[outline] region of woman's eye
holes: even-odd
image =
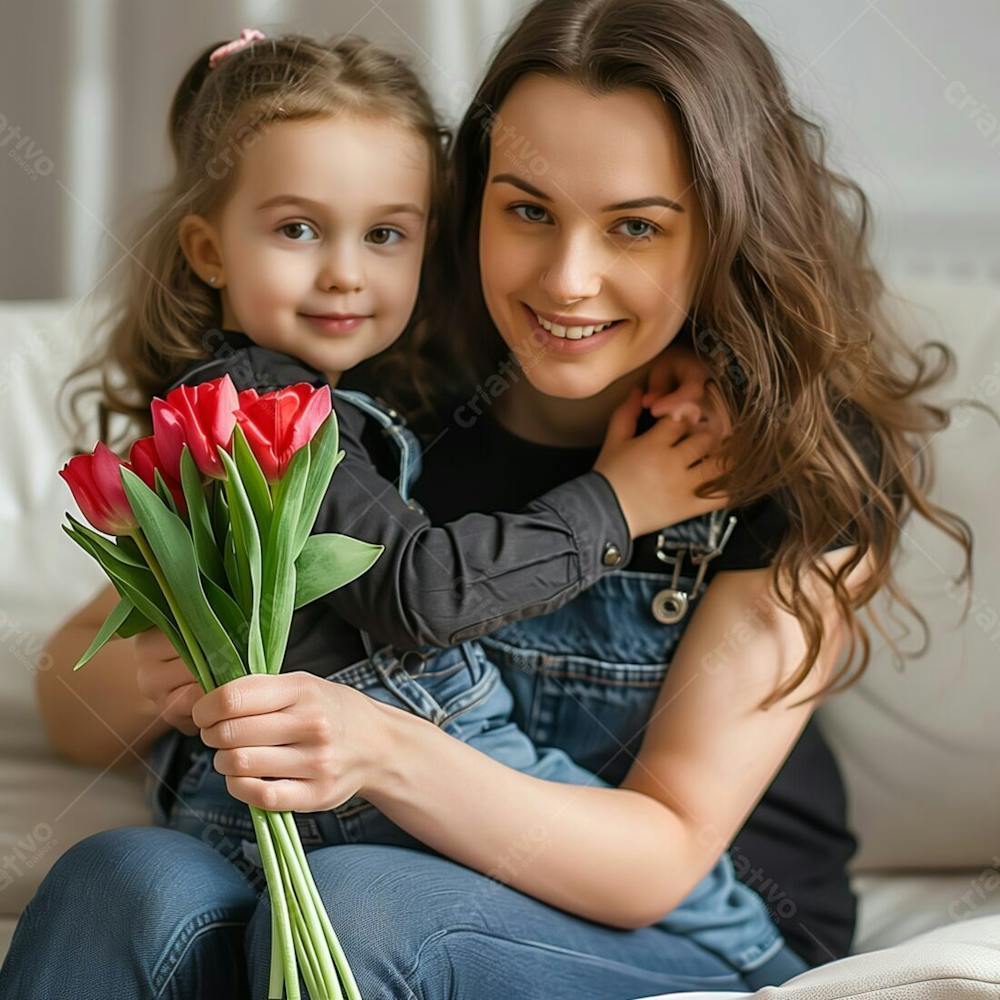
[[[303,222],[294,222],[281,226],[279,231],[287,236],[294,241],[301,242],[308,241],[302,238],[303,233],[312,233],[314,237],[318,238],[316,231],[311,225]]]
[[[534,223],[544,222],[548,215],[547,211],[539,205],[529,204],[512,205],[509,210],[516,214],[524,221]]]
[[[404,234],[397,230],[389,227],[377,227],[369,232],[368,237],[371,243],[375,245],[382,246],[394,245],[399,240],[392,240],[391,237],[404,238]]]
[[[626,219],[615,228],[615,231],[621,231],[625,226],[625,230],[621,234],[633,240],[647,240],[660,231],[655,225],[645,220],[639,219]]]

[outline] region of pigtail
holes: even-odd
[[[211,71],[210,56],[224,41],[206,47],[189,67],[182,78],[174,94],[168,116],[168,134],[176,160],[180,163],[182,156],[182,138],[186,131],[190,114],[207,76]]]

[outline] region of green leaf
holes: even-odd
[[[74,530],[81,533],[103,551],[107,553],[109,557],[117,561],[147,569],[145,561],[140,554],[137,559],[126,549],[116,544],[104,536],[78,521],[71,514],[67,513],[67,517],[73,526]]]
[[[227,471],[227,478],[224,482],[230,515],[237,568],[241,559],[245,559],[250,577],[248,663],[251,673],[267,673],[268,669],[261,629],[261,590],[262,562],[260,537],[252,509],[237,468],[232,458],[220,447],[217,452]]]
[[[226,585],[226,575],[212,528],[201,475],[186,443],[182,450],[180,466],[182,487],[188,510],[188,518],[190,525],[199,567],[203,575],[221,587]]]
[[[248,651],[249,625],[239,605],[227,591],[218,586],[212,580],[205,578],[204,583],[206,595],[215,613],[233,641],[245,666],[248,666]]]
[[[213,498],[210,504],[213,530],[213,534],[216,539],[224,539],[230,526],[230,521],[226,499],[224,485],[220,480],[212,479],[209,486],[213,494]]]
[[[252,593],[250,585],[249,570],[244,557],[241,561],[236,551],[232,524],[226,528],[223,557],[224,568],[229,585],[229,590],[236,598],[245,614],[249,609],[252,602]]]
[[[160,590],[144,559],[139,566],[121,560],[115,546],[106,544],[107,540],[76,522],[72,522],[70,526],[62,525],[63,530],[100,564],[108,576],[114,580],[123,574],[138,585],[138,581],[142,581],[141,586],[149,593],[160,596],[161,604],[165,612],[169,613],[168,607],[160,594]]]
[[[128,536],[119,536],[116,542],[116,546],[122,560],[136,566],[142,567],[146,567],[146,562],[134,539]]]
[[[309,448],[301,448],[292,458],[284,475],[275,487],[273,520],[270,534],[264,554],[261,605],[262,629],[267,662],[272,673],[279,672],[287,644],[292,615],[294,611],[296,542],[303,496],[309,473],[310,457]]]
[[[338,452],[339,442],[339,429],[335,412],[333,410],[315,434],[308,447],[310,455],[309,475],[303,497],[294,553],[297,557],[311,531],[323,499],[327,492],[334,469],[344,456],[344,451]]]
[[[154,469],[154,480],[156,488],[155,492],[171,512],[178,516],[180,515],[175,500],[171,491],[167,486],[161,474],[159,469]]]
[[[204,593],[192,538],[184,522],[164,505],[139,477],[124,467],[121,474],[126,494],[136,518],[157,561],[179,611],[203,652],[213,680],[216,685],[245,675],[243,664],[233,643],[217,618]]]
[[[121,596],[126,597],[157,627],[166,635],[191,672],[195,679],[199,679],[199,672],[185,642],[177,630],[163,594],[149,570],[143,570],[112,560],[102,561],[102,551],[87,538],[72,531],[63,524],[64,531],[85,551],[100,563]]]
[[[74,672],[86,664],[111,638],[115,637],[118,630],[125,622],[134,608],[130,601],[126,598],[122,598],[105,620],[91,644],[73,667]]]
[[[272,499],[268,482],[247,442],[242,428],[237,424],[233,436],[233,457],[252,508],[261,538],[267,538],[270,531],[272,514]]]
[[[136,608],[133,608],[128,617],[117,630],[118,637],[127,638],[147,630],[154,627],[152,622]]]
[[[352,537],[334,533],[310,535],[296,562],[296,584],[294,606],[297,609],[330,593],[364,574],[377,560],[384,550],[384,546],[368,543]]]

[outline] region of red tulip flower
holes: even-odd
[[[69,486],[80,509],[86,518],[97,531],[112,535],[127,535],[134,531],[137,525],[122,485],[120,470],[125,463],[103,443],[99,441],[92,455],[81,454],[73,457],[59,473]]]
[[[156,490],[155,471],[159,470],[161,476],[170,490],[180,515],[186,514],[186,503],[181,483],[169,475],[160,461],[154,435],[136,440],[131,448],[129,456],[129,466],[151,490]]]
[[[240,394],[240,406],[235,416],[261,469],[270,484],[282,478],[294,454],[301,448],[308,444],[331,412],[330,387],[326,385],[318,389],[308,383],[300,383],[254,398],[250,396],[251,389]]]
[[[235,412],[239,404],[236,388],[227,374],[220,378],[194,386],[181,386],[168,393],[165,400],[153,398],[151,408],[155,444],[165,478],[180,481],[180,462],[183,445],[187,444],[196,465],[203,474],[218,479],[226,479],[225,470],[218,456],[218,447],[229,448],[235,421]]]

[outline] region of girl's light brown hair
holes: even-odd
[[[571,81],[597,95],[639,86],[657,94],[679,119],[709,236],[708,260],[689,320],[693,344],[718,384],[737,428],[727,449],[731,470],[699,492],[726,491],[736,508],[773,493],[787,513],[790,526],[772,564],[778,602],[800,620],[808,649],[795,675],[761,705],[767,708],[800,686],[815,665],[824,635],[820,607],[801,582],[815,566],[850,628],[849,654],[822,694],[830,693],[862,649],[861,667],[842,690],[860,678],[870,659],[870,639],[855,612],[883,588],[917,617],[927,638],[927,622],[893,581],[892,561],[905,519],[915,509],[965,550],[964,579],[971,581],[972,532],[964,519],[930,502],[931,438],[951,422],[948,410],[920,400],[921,393],[944,378],[955,360],[947,345],[931,341],[917,351],[907,346],[885,311],[885,288],[869,256],[869,201],[857,184],[827,166],[823,129],[796,110],[770,50],[747,22],[721,0],[541,0],[533,5],[500,47],[455,137],[448,258],[442,260],[438,321],[410,339],[411,362],[433,360],[435,380],[415,384],[423,408],[444,411],[445,398],[468,399],[508,355],[482,297],[478,255],[480,209],[490,155],[491,129],[502,125],[502,103],[517,80],[531,72]],[[854,556],[834,573],[818,557],[847,528],[858,545]],[[874,568],[863,588],[851,594],[844,581],[867,555]],[[876,627],[899,657],[897,644],[873,614]]]
[[[254,42],[210,68],[209,56],[222,42],[209,45],[187,70],[173,98],[168,119],[169,138],[176,163],[174,176],[136,227],[129,257],[121,266],[122,277],[103,320],[97,349],[68,377],[62,388],[83,381],[69,398],[77,436],[85,423],[79,412],[84,399],[98,392],[99,437],[114,448],[109,418],[116,413],[126,420],[117,442],[150,433],[149,404],[193,361],[211,354],[203,339],[206,330],[222,324],[220,293],[203,282],[189,266],[178,241],[178,223],[187,214],[206,215],[221,207],[236,185],[241,159],[269,124],[344,114],[389,119],[425,138],[431,154],[432,183],[428,246],[433,243],[438,227],[450,133],[439,124],[429,97],[413,72],[402,59],[357,36],[342,36],[322,43],[294,34]]]

